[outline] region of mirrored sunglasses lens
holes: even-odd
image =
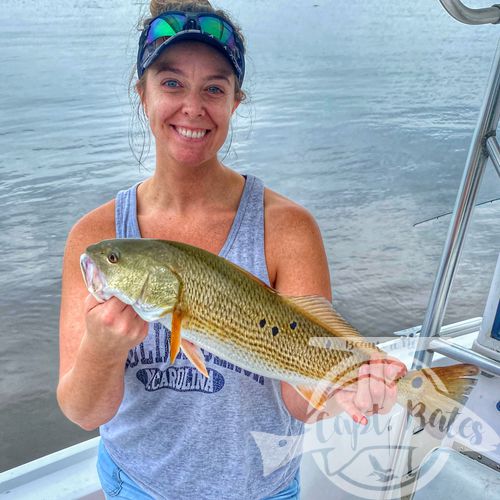
[[[224,44],[230,46],[230,47],[234,46],[234,33],[232,28],[226,23],[220,19],[214,17],[208,16],[199,16],[198,19],[201,31],[204,33],[212,36]]]
[[[152,43],[159,38],[164,37],[170,37],[183,30],[186,20],[186,16],[178,14],[171,14],[164,17],[155,19],[151,24],[148,32],[147,41],[148,44]]]

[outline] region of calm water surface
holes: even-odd
[[[366,335],[383,335],[421,323],[447,231],[449,217],[413,227],[415,222],[452,210],[499,33],[497,26],[471,27],[454,22],[435,0],[408,2],[345,0],[252,0],[218,2],[231,10],[248,37],[248,103],[239,107],[225,164],[261,177],[268,186],[306,206],[316,216],[323,234],[332,274],[335,307]],[[58,317],[62,253],[69,228],[86,212],[113,197],[117,191],[150,174],[139,168],[130,150],[128,138],[132,113],[127,88],[138,36],[135,27],[143,4],[120,0],[3,0],[0,12],[0,152],[0,291],[0,350],[0,471],[91,437],[62,417],[55,400],[58,363]],[[481,315],[500,244],[499,202],[477,208],[451,298],[446,323]],[[479,197],[481,201],[499,196],[499,182],[489,165]],[[150,171],[155,166],[151,154],[145,162]],[[467,2],[472,6],[484,6],[484,2]]]

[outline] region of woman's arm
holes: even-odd
[[[313,217],[303,208],[275,193],[266,191],[266,258],[272,286],[283,294],[293,296],[316,295],[321,296],[331,301],[331,285],[327,259],[320,231]],[[365,414],[388,413],[396,401],[396,385],[391,382],[405,371],[404,366],[396,360],[385,358],[382,363],[379,359],[373,359],[370,364],[361,368],[358,375],[360,379],[356,392],[345,390],[338,391],[328,400],[322,410],[316,410],[289,384],[282,382],[282,397],[290,413],[296,418],[303,421],[312,422],[331,417],[345,411],[357,422],[366,423]]]
[[[110,202],[84,217],[74,227],[68,236],[63,263],[62,292],[60,316],[60,373],[57,397],[62,411],[72,421],[87,430],[92,430],[111,419],[118,409],[123,397],[123,382],[126,358],[130,349],[142,341],[147,334],[147,323],[140,319],[132,308],[113,298],[101,304],[88,294],[80,270],[80,256],[89,244],[114,237],[114,203]]]
[[[292,296],[319,295],[331,301],[331,287],[328,263],[319,227],[310,213],[302,207],[274,192],[266,189],[265,194],[265,243],[266,259],[271,285],[282,294]],[[289,411],[296,418],[303,421],[312,421],[334,415],[341,411],[330,398],[323,412],[315,411],[289,384],[282,382],[281,386],[283,400]]]

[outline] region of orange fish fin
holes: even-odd
[[[320,386],[300,385],[292,385],[291,386],[313,407],[318,410],[323,410],[326,402],[330,396],[329,391],[325,390],[326,388]]]
[[[172,365],[177,357],[181,344],[181,335],[182,313],[177,307],[172,314],[171,338],[170,341],[170,361]]]
[[[321,296],[312,295],[308,296],[295,297],[291,296],[283,296],[283,298],[299,308],[301,313],[312,316],[324,326],[328,330],[332,330],[335,336],[344,338],[348,337],[359,338],[361,335],[334,309],[332,304],[325,298]]]
[[[185,339],[182,339],[180,345],[183,352],[189,360],[197,369],[197,370],[207,378],[209,377],[207,369],[205,365],[203,353],[199,347],[190,342]]]

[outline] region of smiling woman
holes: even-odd
[[[240,32],[225,12],[214,10],[208,2],[151,2],[151,18],[145,20],[138,47],[136,88],[155,141],[155,170],[151,177],[118,194],[116,198],[88,213],[75,224],[68,237],[64,259],[60,330],[60,377],[57,397],[64,415],[87,431],[100,427],[101,441],[98,470],[105,493],[118,498],[225,498],[230,499],[299,498],[298,456],[270,474],[263,475],[262,458],[250,436],[251,430],[283,435],[300,435],[306,415],[312,419],[325,418],[345,409],[356,422],[366,423],[365,414],[389,410],[396,400],[392,380],[398,367],[377,362],[363,367],[365,376],[375,376],[348,397],[332,396],[321,411],[308,413],[308,402],[294,388],[271,378],[253,375],[193,346],[196,356],[205,358],[207,379],[200,391],[200,377],[190,364],[188,351],[175,356],[177,335],[189,313],[182,310],[182,286],[174,309],[164,311],[172,314],[172,332],[161,323],[147,323],[115,296],[101,303],[88,294],[81,277],[80,256],[92,243],[113,238],[154,238],[188,243],[234,262],[270,286],[287,295],[316,295],[331,300],[329,272],[321,235],[315,220],[303,207],[264,187],[263,182],[249,173],[242,176],[219,161],[218,154],[227,136],[231,118],[244,96],[241,87],[245,76],[244,43]]]
[[[160,55],[149,71],[145,73],[138,87],[145,113],[156,141],[156,161],[161,163],[173,161],[186,167],[200,165],[214,158],[224,143],[227,135],[231,116],[239,104],[239,100],[235,94],[236,78],[226,58],[206,44],[195,41],[174,44]],[[175,62],[182,61],[182,65]]]

